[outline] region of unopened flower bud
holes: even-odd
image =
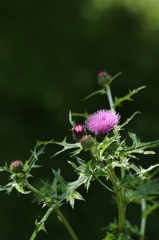
[[[85,135],[86,135],[86,130],[84,126],[85,125],[78,124],[76,125],[75,125],[72,131],[73,131],[73,137],[75,141],[79,142],[81,138]]]
[[[103,71],[102,71],[98,73],[98,84],[104,87],[110,83],[111,77],[107,72]]]
[[[20,160],[17,160],[13,161],[10,165],[10,170],[14,172],[15,173],[22,173],[23,169],[23,164]]]
[[[90,135],[85,135],[81,138],[80,142],[83,149],[90,149],[92,146],[93,148],[93,146],[95,142],[94,138]]]

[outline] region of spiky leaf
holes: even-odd
[[[138,137],[137,137],[135,133],[129,133],[129,135],[133,142],[131,146],[129,147],[125,147],[124,152],[129,153],[135,153],[150,154],[154,154],[154,151],[145,151],[145,149],[157,147],[155,146],[159,146],[159,140],[147,142],[142,143]]]
[[[141,86],[143,87],[140,87],[131,91],[131,89],[128,94],[123,97],[119,98],[115,97],[115,99],[113,107],[115,110],[116,106],[120,106],[123,101],[131,101],[134,99],[130,98],[139,91],[145,88],[145,86]]]
[[[62,142],[52,142],[55,144],[59,145],[63,147],[63,149],[55,153],[52,157],[53,157],[69,149],[77,148],[81,148],[80,143],[67,143],[66,140],[66,136]]]

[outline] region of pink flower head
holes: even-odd
[[[76,133],[80,133],[84,130],[84,126],[80,124],[76,125],[75,125],[73,129],[74,132]]]
[[[98,77],[102,77],[102,76],[107,74],[107,72],[105,71],[101,71],[98,73]]]
[[[90,115],[86,121],[85,120],[86,127],[89,131],[96,134],[96,135],[101,134],[107,134],[118,124],[120,117],[121,116],[114,111],[112,110],[98,110],[98,111]]]
[[[72,130],[73,134],[73,136],[74,140],[78,142],[83,136],[84,135],[86,135],[86,131],[84,125],[78,124],[77,125],[76,124]]]

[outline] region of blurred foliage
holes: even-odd
[[[142,115],[136,117],[129,126],[129,131],[136,132],[142,141],[154,140],[158,139],[158,120],[159,114],[157,110],[159,106],[158,95],[159,32],[158,2],[145,0],[134,1],[118,0],[109,1],[99,0],[76,1],[70,0],[66,1],[20,0],[15,1],[7,0],[0,2],[0,95],[1,104],[0,125],[0,142],[1,146],[0,159],[0,165],[4,165],[5,160],[9,163],[16,159],[27,159],[30,154],[30,149],[34,149],[35,139],[44,140],[54,139],[58,141],[63,139],[67,135],[71,140],[70,125],[68,119],[69,109],[73,112],[84,112],[85,109],[90,113],[102,108],[108,108],[108,103],[104,97],[98,97],[82,102],[85,96],[99,89],[96,79],[97,73],[102,70],[107,70],[112,76],[122,71],[122,75],[112,84],[112,92],[114,96],[120,97],[125,95],[128,89],[133,89],[144,85],[148,87],[137,95],[132,103],[124,103],[124,107],[116,109],[121,113],[123,121],[135,111],[141,111]],[[9,197],[1,192],[1,201],[2,207],[0,211],[1,219],[0,240],[22,239],[27,240],[34,227],[34,222],[40,208],[34,204],[30,204],[30,196],[27,203],[23,201],[23,196],[18,197],[16,192]],[[101,239],[104,234],[101,230],[101,237],[93,230],[105,225],[114,218],[115,209],[107,209],[108,198],[102,194],[103,190],[98,187],[97,191],[101,193],[101,202],[105,202],[105,209],[100,208],[103,204],[97,203],[96,192],[90,189],[89,193],[86,197],[86,203],[77,203],[73,212],[69,206],[62,209],[74,225],[75,231],[79,232],[80,239]],[[67,164],[68,154],[53,159],[49,159],[55,152],[55,147],[48,147],[48,159],[41,159],[46,162],[45,168],[41,170],[41,174],[37,179],[51,179],[51,168],[57,169],[60,167],[67,180],[74,178],[71,167]],[[48,235],[44,239],[67,239],[65,231],[54,215],[48,224]],[[156,215],[151,217],[147,234],[148,239],[158,239]],[[133,212],[128,213],[132,217],[132,221],[136,222],[136,216],[140,210],[134,206]],[[145,165],[150,161],[158,162],[158,152],[153,159],[148,156]],[[1,185],[6,181],[6,175],[0,174]],[[98,204],[99,209],[95,208],[93,213],[88,210],[94,205]],[[106,212],[104,219],[99,218],[101,210]],[[83,196],[86,190],[81,189]],[[156,223],[151,225],[151,220]],[[81,120],[77,117],[77,122]]]

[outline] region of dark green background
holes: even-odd
[[[0,1],[0,144],[0,165],[4,166],[5,160],[9,164],[16,159],[24,161],[30,157],[30,149],[33,149],[36,140],[48,140],[53,139],[60,141],[67,135],[70,142],[72,139],[68,115],[69,109],[73,112],[82,112],[86,110],[91,113],[101,108],[109,108],[108,102],[105,96],[96,96],[83,103],[83,98],[92,92],[100,89],[97,83],[97,73],[102,70],[106,70],[112,75],[122,72],[121,76],[113,82],[112,87],[113,96],[123,96],[131,89],[146,85],[147,87],[135,96],[133,102],[125,102],[124,107],[116,109],[121,115],[121,121],[124,122],[135,111],[139,110],[142,114],[137,116],[127,127],[127,131],[136,132],[142,141],[157,140],[158,136],[159,103],[158,99],[159,83],[159,18],[152,17],[151,10],[158,8],[145,1],[144,5],[136,4],[125,5],[125,1],[111,1],[115,3],[100,8],[90,0],[84,1],[66,0],[56,1],[30,0],[12,1]],[[112,202],[108,192],[94,181],[88,195],[83,188],[79,189],[86,201],[77,201],[74,211],[68,204],[61,209],[75,229],[80,240],[90,239],[95,240],[102,239],[106,234],[100,230],[116,217],[116,207]],[[36,218],[40,219],[46,210],[32,202],[32,195],[20,195],[14,190],[9,197],[3,191],[0,197],[0,240],[28,240],[35,227],[34,223]],[[49,159],[59,149],[55,146],[47,147],[47,152],[39,163],[45,167],[33,171],[35,177],[30,180],[36,187],[41,186],[40,179],[52,181],[53,176],[51,169],[62,168],[62,174],[67,181],[74,181],[76,177],[68,163],[69,153]],[[53,213],[46,224],[48,235],[40,233],[36,239],[43,240],[70,239],[69,235]],[[157,240],[159,236],[158,221],[159,212],[155,212],[148,220],[147,238]],[[134,205],[128,208],[128,218],[135,224],[139,224],[140,208]],[[156,156],[141,158],[141,165],[148,166],[159,161],[158,149],[156,149]],[[0,178],[1,184],[6,184],[8,180],[8,174],[1,173]],[[84,120],[76,117],[76,123]]]

